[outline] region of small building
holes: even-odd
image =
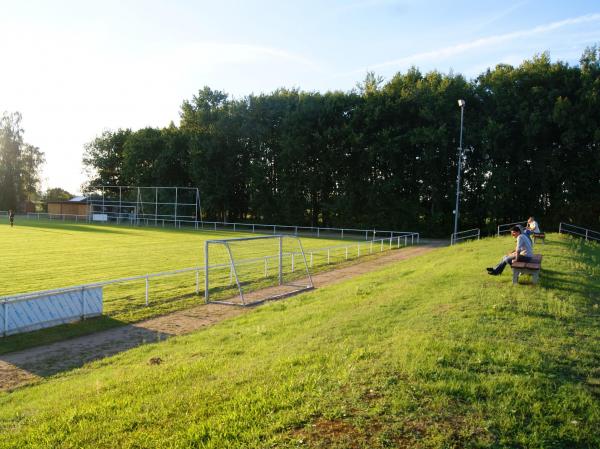
[[[53,215],[65,215],[88,216],[89,210],[89,206],[86,197],[80,196],[67,201],[48,201],[47,205],[48,207],[48,214]]]

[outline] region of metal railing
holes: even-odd
[[[563,233],[580,237],[585,238],[586,241],[600,241],[600,232],[586,228],[574,225],[567,223],[561,222],[559,225],[559,233]]]
[[[28,212],[26,218],[30,219],[34,218],[38,220],[43,219],[59,221],[70,221],[90,223],[92,218],[88,215],[62,214],[39,213],[37,212]]]
[[[451,245],[453,245],[469,239],[475,239],[480,240],[480,228],[473,228],[475,229],[466,230],[451,234]]]
[[[106,214],[115,220],[108,223],[115,224],[126,223],[132,225],[158,226],[162,227],[171,226],[178,228],[193,228],[197,230],[227,231],[240,232],[278,234],[323,238],[355,239],[374,240],[380,238],[406,237],[410,239],[412,244],[419,243],[420,239],[420,233],[411,231],[394,231],[371,229],[296,226],[288,225],[264,224],[229,222],[171,219],[148,218],[138,217],[131,219]],[[52,214],[44,213],[28,213],[26,217],[30,218],[81,222],[102,224],[106,222],[92,220],[90,216],[86,215]]]
[[[372,240],[378,237],[384,237],[391,238],[401,236],[407,236],[418,243],[420,236],[419,232],[405,231],[393,231],[368,229],[321,227],[295,226],[289,225],[263,224],[229,222],[197,221],[193,222],[196,229],[229,230],[236,232],[266,233],[275,234],[283,234],[299,236],[325,237],[329,238],[333,237],[343,239],[347,238],[356,239],[364,237],[364,240]]]
[[[8,327],[9,308],[12,303],[34,299],[42,300],[51,295],[74,292],[80,293],[83,299],[85,290],[119,284],[125,284],[143,281],[145,285],[144,294],[144,303],[146,307],[150,306],[151,280],[189,273],[195,273],[195,284],[194,294],[201,295],[201,278],[204,274],[205,266],[196,266],[187,268],[133,276],[59,288],[25,293],[0,296],[0,305],[3,309],[4,320],[1,324],[0,335],[6,335]],[[409,245],[410,235],[371,240],[367,242],[359,241],[345,245],[340,245],[306,250],[307,262],[311,268],[317,265],[326,266],[339,261],[343,261]],[[267,268],[271,259],[280,256],[266,256],[258,258],[250,258],[237,261],[235,265],[264,264],[264,276],[267,277]],[[291,269],[294,273],[295,258],[301,256],[301,252],[287,252],[285,257],[291,257]],[[231,267],[231,263],[210,265],[210,268]],[[230,274],[230,283],[234,275]]]
[[[203,270],[202,266],[188,268],[134,276],[78,285],[61,288],[37,291],[19,294],[3,296],[0,297],[0,303],[13,302],[23,300],[33,299],[37,297],[53,294],[65,293],[75,291],[79,291],[91,288],[95,288],[115,284],[130,282],[141,280],[146,280],[146,284],[148,285],[150,279],[155,278],[169,276],[196,271]],[[146,305],[149,304],[148,288],[146,291]]]
[[[526,220],[523,221],[498,225],[497,230],[497,236],[500,236],[501,234],[510,232],[512,227],[516,225],[520,225],[520,226],[524,227],[528,224]]]
[[[196,293],[199,293],[199,274],[203,267],[193,267],[182,269],[128,277],[109,280],[60,288],[37,291],[0,297],[0,305],[4,308],[3,312],[4,320],[1,334],[6,335],[8,327],[9,305],[13,303],[35,299],[44,299],[51,295],[74,292],[81,293],[83,299],[85,291],[90,289],[112,285],[129,283],[144,280],[145,282],[145,305],[149,306],[150,279],[169,276],[196,271]]]

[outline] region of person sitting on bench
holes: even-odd
[[[518,226],[514,226],[511,230],[511,235],[516,238],[516,247],[515,251],[503,257],[502,261],[494,267],[487,268],[488,274],[493,275],[500,275],[507,264],[512,265],[513,261],[529,262],[533,255],[531,240],[521,232],[521,228]]]
[[[531,234],[540,234],[541,232],[539,228],[538,224],[535,220],[534,217],[529,217],[526,228],[524,232],[528,237],[531,237]]]

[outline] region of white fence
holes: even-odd
[[[177,276],[187,273],[195,274],[195,284],[189,286],[188,293],[202,294],[201,287],[205,266],[197,266],[188,268],[128,277],[55,289],[25,293],[0,297],[0,335],[4,336],[10,334],[39,328],[44,326],[35,324],[53,322],[54,324],[98,315],[97,310],[97,294],[91,294],[111,285],[139,282],[145,282],[144,306],[149,307],[151,300],[151,281],[155,279]],[[305,251],[309,267],[322,266],[339,262],[409,245],[411,241],[411,235],[406,235],[372,240],[365,242],[359,241],[337,246],[312,249]],[[43,308],[47,309],[44,313],[40,313],[37,320],[31,319],[26,320],[26,325],[17,325],[12,322],[15,304],[22,302],[28,302],[32,310],[41,308],[31,304],[36,301],[47,302],[50,297],[73,297],[79,306],[68,307],[74,308],[75,312],[64,316],[56,317],[47,305]],[[279,256],[267,256],[260,259],[247,259],[239,262],[243,264],[254,264],[258,262],[264,265],[264,276],[267,277],[269,267],[276,263],[268,260]],[[292,272],[295,266],[295,258],[301,256],[301,253],[289,253],[285,256],[291,256]],[[228,282],[233,282],[233,271]],[[220,265],[211,266],[211,269]]]
[[[474,239],[480,240],[480,230],[478,227],[473,229],[458,232],[451,235],[451,245],[457,244],[467,240]]]
[[[380,238],[407,237],[412,244],[419,243],[421,233],[409,231],[393,231],[370,229],[295,226],[285,225],[226,222],[210,221],[170,220],[160,219],[138,218],[134,221],[127,221],[129,225],[166,226],[173,226],[177,228],[193,228],[197,230],[228,231],[238,232],[279,234],[323,238],[355,239],[373,240]],[[84,222],[88,223],[92,222],[91,217],[87,215],[78,215],[38,213],[28,213],[27,217],[31,219],[44,219],[66,221]],[[114,219],[119,218],[107,214]]]
[[[585,238],[586,241],[600,241],[600,232],[596,231],[586,228],[566,223],[561,222],[559,225],[559,233],[563,233],[580,237]]]
[[[76,320],[102,315],[102,287],[84,287],[76,290],[60,291],[36,295],[26,295],[2,302],[0,309],[0,323],[2,323],[2,336],[25,332],[66,323]]]
[[[528,224],[526,220],[524,221],[510,223],[498,225],[497,230],[497,236],[500,236],[501,234],[510,232],[512,227],[516,225],[524,227]]]
[[[59,221],[73,221],[77,222],[88,223],[92,222],[92,217],[88,215],[61,214],[39,213],[35,212],[27,212],[27,219],[34,219],[38,220],[43,219]]]

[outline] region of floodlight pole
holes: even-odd
[[[460,135],[458,153],[458,165],[457,180],[456,201],[454,213],[454,239],[458,231],[459,206],[461,174],[462,169],[463,149],[462,145],[463,131],[463,119],[464,113],[465,101],[459,98],[458,103],[461,110]]]

